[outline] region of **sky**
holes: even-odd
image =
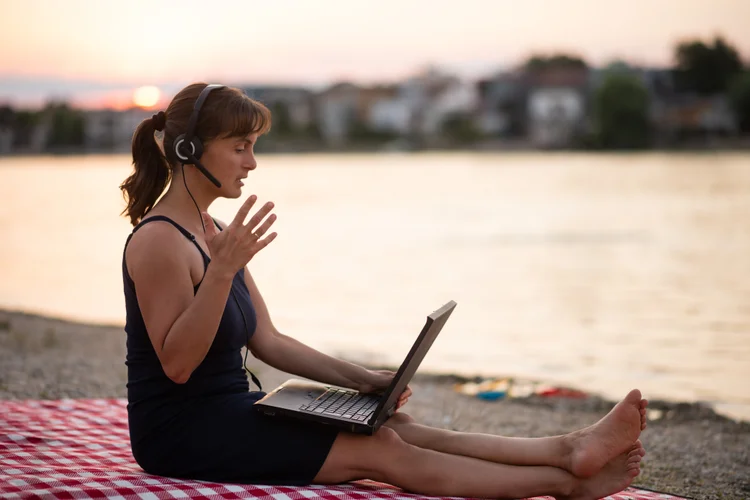
[[[659,66],[670,65],[675,44],[686,37],[708,40],[720,34],[733,44],[748,62],[750,58],[750,0],[451,0],[269,0],[263,1],[207,0],[0,0],[0,102],[23,103],[53,97],[94,102],[130,95],[136,86],[157,85],[167,94],[192,81],[213,81],[230,84],[251,83],[292,84],[319,86],[343,80],[367,83],[395,81],[435,64],[466,78],[477,78],[514,65],[534,53],[567,52],[580,55],[595,66],[620,58],[642,65]]]

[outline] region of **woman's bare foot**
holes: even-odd
[[[569,497],[562,497],[566,500],[596,500],[621,491],[628,487],[640,473],[640,462],[645,453],[640,441],[636,441],[628,450],[616,457],[608,463],[595,476],[585,479],[580,479]]]
[[[641,430],[646,427],[646,401],[642,399],[640,391],[634,389],[604,417],[594,425],[567,435],[565,439],[569,452],[569,462],[566,469],[579,478],[586,478],[594,476],[610,461],[630,449],[639,438]]]
[[[636,455],[640,457],[637,461],[640,468],[640,461],[646,454],[645,448],[643,446],[641,441],[637,440],[635,444],[632,446],[628,452],[629,459],[631,459],[636,456]]]

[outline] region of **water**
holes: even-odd
[[[421,155],[262,156],[240,200],[217,200],[211,213],[230,221],[245,196],[254,193],[277,204],[279,237],[249,264],[278,329],[322,351],[370,363],[400,363],[428,313],[452,298],[459,305],[423,364],[426,370],[473,375],[520,375],[569,384],[615,398],[637,385],[650,398],[709,402],[725,413],[750,420],[750,224],[750,154],[652,155],[433,154]],[[123,324],[124,314],[120,265],[123,243],[131,228],[119,213],[124,205],[118,186],[131,170],[127,156],[1,158],[0,162],[0,306],[88,321]]]

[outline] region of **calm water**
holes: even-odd
[[[279,329],[321,350],[367,362],[398,363],[407,352],[426,315],[451,298],[459,305],[423,365],[432,371],[541,377],[620,398],[631,386],[639,386],[648,397],[711,402],[729,414],[750,419],[750,155],[645,155],[641,156],[440,154],[424,155],[260,157],[260,167],[251,176],[241,200],[217,200],[212,214],[230,220],[246,195],[254,193],[277,204],[279,238],[249,264]],[[124,206],[118,186],[131,170],[126,156],[0,159],[0,306],[90,321],[124,323],[120,264],[123,244],[131,226],[118,214]]]

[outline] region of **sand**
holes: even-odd
[[[0,399],[36,399],[126,397],[125,335],[121,326],[83,324],[18,312],[0,310]],[[661,417],[651,421],[641,438],[647,450],[641,473],[633,485],[669,493],[704,499],[750,499],[750,423],[730,420],[701,405],[651,400],[650,408],[660,411]],[[414,395],[402,410],[424,424],[461,431],[499,434],[508,436],[535,437],[561,434],[592,424],[608,412],[614,403],[595,396],[583,399],[533,397],[486,401],[456,392],[455,385],[467,380],[447,374],[419,373],[411,383]],[[260,378],[266,390],[272,388],[290,376],[260,363],[250,356],[247,364]]]

